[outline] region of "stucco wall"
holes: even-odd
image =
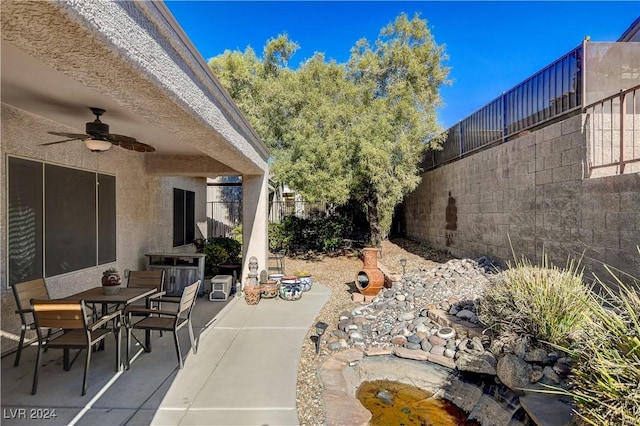
[[[578,258],[585,253],[583,263],[587,273],[595,271],[604,276],[600,262],[604,262],[640,278],[640,256],[635,247],[640,244],[640,173],[593,178],[584,167],[587,151],[584,133],[584,116],[579,115],[546,127],[424,174],[418,188],[405,199],[404,210],[407,236],[460,257],[492,256],[506,262],[513,259],[512,249],[517,257],[525,256],[534,262],[540,262],[543,250],[556,265],[564,266],[568,256]]]
[[[196,223],[201,224],[206,223],[206,178],[149,176],[145,173],[144,160],[145,154],[116,147],[99,154],[91,152],[79,141],[50,146],[36,146],[42,143],[54,141],[56,137],[46,133],[50,130],[61,130],[59,124],[3,104],[2,109],[2,132],[1,136],[2,170],[1,176],[2,194],[2,212],[0,224],[0,293],[2,300],[2,331],[8,333],[19,334],[19,320],[14,313],[15,305],[11,291],[7,286],[6,219],[6,159],[10,155],[93,171],[98,167],[100,171],[116,176],[117,254],[116,263],[81,270],[60,276],[45,278],[52,298],[62,297],[100,284],[101,272],[109,266],[115,266],[119,271],[144,269],[144,254],[151,251],[194,252],[192,245],[172,249],[173,213],[173,187],[196,192]],[[3,333],[2,346],[3,352],[14,345]],[[76,132],[76,128],[66,130]]]

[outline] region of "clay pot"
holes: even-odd
[[[362,248],[362,258],[364,265],[364,269],[371,268],[377,268],[377,259],[379,251],[377,248]]]
[[[376,268],[367,268],[356,273],[355,282],[357,288],[363,295],[370,296],[374,296],[378,294],[383,287],[384,283],[384,275],[380,269]]]
[[[245,300],[248,305],[254,305],[258,304],[261,296],[261,290],[260,286],[245,286],[244,288]]]
[[[275,280],[268,280],[268,282],[260,285],[261,289],[261,298],[273,298],[277,296],[278,294],[278,282]]]
[[[364,248],[362,252],[363,270],[356,273],[355,280],[355,284],[359,292],[367,296],[373,296],[377,295],[384,285],[385,280],[384,275],[381,270],[377,266],[377,257],[379,252],[377,248]]]

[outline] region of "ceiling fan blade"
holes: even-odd
[[[47,143],[39,144],[39,146],[44,146],[58,144],[62,143],[77,140],[81,140],[86,138],[70,138],[72,139],[67,139],[59,141],[51,142]]]
[[[130,150],[133,150],[134,148],[135,142],[132,143],[132,142],[125,140],[121,140],[117,142],[113,142],[111,143],[117,144],[123,148]]]
[[[47,132],[50,134],[58,136],[62,136],[75,139],[87,139],[91,137],[90,135],[86,134],[71,133],[63,132]]]
[[[137,141],[134,145],[133,149],[138,152],[155,152],[155,148],[147,144],[142,143]]]
[[[121,141],[127,142],[131,144],[133,144],[137,142],[136,138],[123,135],[115,134],[107,134],[109,135],[105,135],[107,139],[108,140],[112,142],[123,142]]]

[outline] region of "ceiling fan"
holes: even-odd
[[[109,125],[100,121],[100,116],[104,114],[105,110],[101,108],[91,107],[91,111],[97,117],[94,121],[86,123],[86,134],[82,134],[61,132],[47,132],[50,134],[70,138],[64,140],[40,144],[44,146],[57,144],[76,140],[80,140],[84,141],[86,147],[92,151],[107,151],[113,144],[129,150],[133,150],[139,152],[154,152],[155,148],[149,145],[137,141],[135,138],[117,134],[109,133]]]

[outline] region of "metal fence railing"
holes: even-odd
[[[597,173],[598,169],[609,168],[615,169],[614,174],[633,173],[640,172],[640,85],[633,88],[626,90],[593,103],[585,107],[585,122],[588,152],[589,174]],[[612,174],[609,170],[606,174]]]
[[[235,228],[242,223],[242,203],[238,201],[209,201],[207,204],[207,229],[209,237],[231,237]],[[333,211],[333,205],[329,203],[325,202],[287,201],[274,201],[270,203],[269,214],[269,223],[280,223],[285,216],[295,216],[301,218],[308,218],[315,214],[326,214]]]
[[[207,229],[209,237],[233,237],[233,230],[242,223],[242,203],[238,201],[218,201],[214,202],[207,202]]]
[[[269,223],[280,223],[285,216],[294,216],[306,219],[310,217],[314,214],[325,214],[330,212],[333,210],[333,206],[326,202],[311,202],[301,201],[273,201],[270,206],[269,215]]]
[[[457,159],[498,142],[504,142],[508,138],[521,132],[580,109],[582,104],[583,46],[581,45],[489,103],[448,130],[447,136],[440,151],[429,151],[424,158],[423,169],[428,170]]]

